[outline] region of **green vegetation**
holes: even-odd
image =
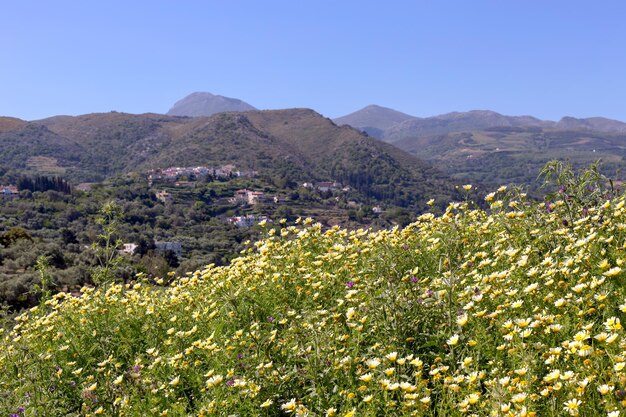
[[[226,221],[231,216],[269,216],[270,220],[286,219],[291,224],[299,217],[311,217],[329,227],[339,224],[348,227],[387,227],[394,224],[407,224],[416,217],[416,211],[395,207],[391,198],[380,215],[373,211],[375,199],[366,197],[357,190],[320,192],[314,188],[304,188],[280,176],[264,176],[257,178],[242,178],[200,179],[188,183],[189,187],[176,186],[175,182],[156,183],[150,187],[145,176],[134,175],[94,185],[89,192],[74,191],[67,193],[51,189],[44,191],[21,190],[18,198],[0,201],[0,305],[8,303],[14,311],[35,306],[40,295],[32,289],[41,279],[36,267],[38,257],[43,256],[48,260],[47,274],[52,278],[51,291],[78,291],[83,285],[131,279],[139,272],[152,279],[166,278],[171,271],[183,275],[209,264],[225,265],[259,235],[259,226],[238,227]],[[16,178],[20,184],[44,184],[64,190],[67,184],[61,180],[38,177],[34,180],[16,175],[8,169],[0,179],[0,183],[7,183]],[[269,198],[255,205],[231,202],[235,190],[248,189],[266,192]],[[180,242],[183,254],[179,257],[171,251],[157,249],[155,242]],[[156,192],[166,191],[172,200],[163,203],[156,198]],[[124,243],[137,245],[134,253],[120,253]]]
[[[424,160],[429,161],[459,181],[487,184],[524,184],[529,186],[531,191],[536,192],[541,184],[537,179],[537,174],[545,164],[554,159],[566,160],[576,168],[581,169],[598,160],[603,160],[602,172],[614,178],[622,177],[625,166],[626,151],[623,134],[595,132],[586,130],[559,131],[549,128],[527,127],[495,127],[489,129],[472,131],[447,133],[434,137],[408,138],[393,144]]]
[[[551,194],[546,202],[538,203],[516,189],[501,188],[486,196],[487,211],[475,207],[470,201],[450,204],[440,215],[426,213],[410,226],[379,231],[327,229],[310,221],[267,231],[266,237],[224,267],[209,266],[165,284],[142,279],[84,289],[79,297],[62,292],[19,317],[0,342],[0,413],[33,416],[123,415],[128,416],[286,415],[333,416],[461,416],[465,415],[534,416],[621,415],[626,407],[626,340],[621,319],[626,317],[626,288],[624,284],[626,196],[617,194],[595,169],[576,175],[568,165],[554,163],[543,171]]]

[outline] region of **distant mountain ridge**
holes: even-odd
[[[428,161],[459,181],[495,185],[511,183],[523,184],[535,187],[537,176],[544,164],[553,159],[567,160],[579,169],[597,160],[602,161],[604,172],[611,178],[626,182],[621,173],[626,171],[626,123],[601,117],[580,118],[564,117],[557,121],[542,120],[531,116],[508,116],[487,110],[449,113],[432,117],[421,118],[398,112],[392,109],[370,105],[358,111],[336,119],[337,124],[346,123],[382,141],[389,143],[422,159]]]
[[[419,138],[456,132],[469,132],[498,127],[536,128],[562,130],[585,130],[608,133],[626,133],[626,123],[619,121],[600,117],[582,118],[564,117],[558,122],[543,120],[530,116],[506,116],[493,111],[485,110],[477,110],[465,112],[453,112],[437,116],[422,118],[409,115],[392,109],[374,105],[370,105],[362,109],[344,116],[334,119],[338,125],[347,124],[385,141],[393,143],[410,138]]]
[[[195,92],[176,102],[173,106],[167,113],[167,115],[174,116],[202,117],[209,116],[217,113],[231,111],[235,111],[239,112],[257,110],[255,107],[239,99],[226,97],[220,95],[216,95],[206,92]]]

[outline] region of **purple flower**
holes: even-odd
[[[430,290],[427,290],[426,294],[430,297],[434,294],[432,290],[428,289]]]
[[[565,185],[561,185],[563,186],[560,186],[559,191],[559,193],[564,193],[566,191],[567,187]]]
[[[352,288],[354,286],[354,282],[353,281],[349,281],[346,283],[346,287],[348,288]]]
[[[564,219],[562,222],[563,226],[567,226],[566,227],[568,226],[568,221]]]
[[[411,282],[413,283],[417,283],[418,281],[417,277],[413,276],[411,278]]]
[[[20,413],[21,413],[25,411],[25,407],[24,406],[20,406],[20,408],[19,406],[17,410],[19,414]]]
[[[226,384],[228,386],[232,386],[234,385],[234,381],[235,380],[231,379],[227,381]]]
[[[585,216],[587,216],[589,212],[589,209],[586,207],[584,207],[582,211],[582,214]]]
[[[268,322],[271,323],[275,320],[274,319],[273,316],[268,316],[267,319]]]

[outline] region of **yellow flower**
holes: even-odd
[[[261,408],[266,408],[270,406],[274,402],[270,399],[267,400],[260,405]]]
[[[608,277],[612,277],[617,275],[621,272],[621,268],[616,266],[617,267],[612,268],[602,274]]]
[[[370,359],[365,362],[369,369],[374,369],[380,365],[380,360],[376,359]]]
[[[287,413],[291,413],[295,411],[296,409],[296,402],[295,397],[288,402],[284,404],[281,405],[281,409],[285,411]]]
[[[452,336],[446,341],[448,345],[453,346],[457,345],[459,341],[459,335],[456,335],[456,334]]]
[[[600,394],[605,395],[612,391],[613,391],[614,387],[606,384],[605,384],[598,386],[598,388],[597,389]]]
[[[371,381],[372,379],[372,374],[370,373],[366,373],[368,374],[361,375],[359,378],[361,381],[366,382],[366,383]]]
[[[527,394],[522,392],[522,393],[515,394],[511,399],[512,402],[518,404],[523,403],[526,399],[528,395]]]
[[[579,400],[574,398],[564,403],[564,410],[568,412],[570,415],[575,416],[579,414],[579,410],[578,409],[582,402]]]
[[[480,399],[480,395],[477,393],[471,393],[467,398],[468,403],[472,405],[476,404],[479,400]]]

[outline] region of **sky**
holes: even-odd
[[[328,117],[339,117],[374,103],[416,116],[425,117],[455,111],[490,110],[509,115],[530,115],[555,121],[566,115],[576,117],[601,116],[626,121],[626,2],[608,0],[599,2],[570,0],[480,1],[394,1],[202,0],[161,1],[1,0],[0,115],[34,120],[61,114],[74,115],[115,110],[130,113],[165,113],[176,101],[193,92],[204,91],[241,99],[260,109],[309,107]]]

